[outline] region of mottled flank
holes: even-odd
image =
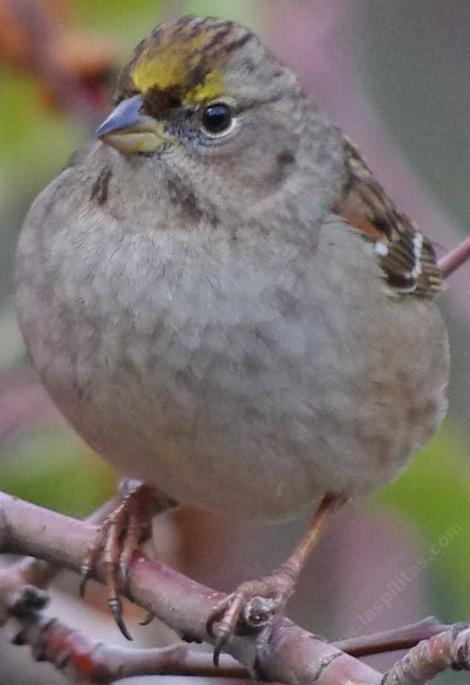
[[[107,202],[109,190],[109,184],[112,176],[112,172],[111,168],[106,166],[100,173],[93,185],[90,196],[90,201],[96,201],[99,205],[103,205]]]
[[[176,22],[160,25],[143,41],[137,47],[129,67],[121,76],[118,88],[118,99],[136,93],[144,94],[153,104],[153,108],[161,109],[181,102],[195,104],[218,98],[224,94],[223,69],[224,62],[234,50],[238,49],[254,37],[252,33],[237,24],[216,19],[186,16]]]

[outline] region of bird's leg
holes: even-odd
[[[301,541],[282,565],[270,575],[263,578],[242,583],[235,592],[229,595],[212,610],[207,622],[207,631],[215,639],[214,664],[218,663],[220,653],[237,629],[258,629],[264,627],[274,615],[283,609],[294,591],[298,577],[317,542],[326,521],[335,510],[343,503],[345,499],[327,494],[322,501]]]
[[[135,480],[125,480],[120,483],[121,498],[116,507],[100,527],[98,533],[83,562],[81,572],[80,595],[84,595],[87,582],[99,564],[103,566],[105,578],[105,583],[108,590],[108,603],[117,624],[126,639],[132,639],[124,622],[122,604],[119,591],[125,591],[127,587],[129,569],[133,554],[141,543],[150,536],[152,520],[155,515],[175,506],[176,502],[160,492],[154,487]]]

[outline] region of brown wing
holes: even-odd
[[[351,227],[357,230],[368,240],[375,244],[374,251],[380,261],[384,274],[384,278],[394,293],[401,294],[412,293],[419,296],[431,298],[442,288],[442,275],[437,265],[434,250],[430,242],[413,224],[406,215],[399,213],[360,155],[358,151],[348,139],[344,138],[346,173],[342,196],[335,210],[344,218]]]

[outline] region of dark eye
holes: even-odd
[[[214,135],[221,134],[230,129],[233,119],[232,109],[228,103],[215,103],[210,105],[203,111],[202,118],[202,122],[205,129],[208,133]]]

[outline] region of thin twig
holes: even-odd
[[[35,557],[25,556],[7,567],[0,570],[0,624],[8,619],[9,614],[8,603],[12,591],[21,592],[24,587],[28,588],[32,586],[42,589],[46,589],[61,570],[61,566],[36,559]],[[117,498],[113,497],[101,507],[85,519],[86,522],[97,525],[104,521],[113,510],[116,505]]]
[[[73,682],[106,685],[125,678],[147,675],[160,675],[189,676],[248,679],[250,675],[236,661],[227,656],[222,659],[220,668],[216,669],[207,655],[195,652],[182,643],[165,648],[137,649],[109,645],[92,640],[80,631],[72,629],[55,619],[49,619],[37,613],[19,619],[21,628],[15,636],[14,643],[18,645],[30,645],[35,660],[48,661]]]
[[[457,670],[470,670],[470,627],[466,624],[457,625],[451,630],[446,631],[420,643],[406,654],[384,677],[381,685],[424,685],[440,673],[448,669]]]
[[[421,641],[427,639],[452,628],[452,626],[443,624],[433,617],[428,617],[420,622],[399,628],[376,633],[372,635],[361,636],[341,641],[335,642],[334,645],[339,649],[357,658],[377,654],[409,649],[415,646]]]
[[[470,236],[464,240],[454,249],[442,258],[440,259],[438,264],[445,278],[447,278],[470,258]]]
[[[164,649],[135,649],[108,645],[94,641],[78,630],[71,628],[58,620],[47,617],[43,612],[49,598],[42,589],[49,582],[51,566],[45,562],[26,557],[20,561],[0,570],[0,624],[4,624],[13,619],[16,624],[13,641],[17,645],[29,645],[36,660],[47,661],[61,671],[73,681],[102,684],[112,683],[122,678],[143,675],[170,675],[247,679],[250,674],[231,657],[224,656],[218,669],[214,666],[211,655],[191,650],[183,643]]]

